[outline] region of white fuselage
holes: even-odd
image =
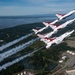
[[[53,33],[54,35],[55,31],[53,31],[49,33],[44,36],[44,37],[48,37],[48,38],[52,36]]]
[[[64,28],[69,24],[70,24],[75,21],[75,17],[74,19],[68,21],[55,28],[54,31],[57,31],[59,29]]]
[[[35,33],[37,34],[38,32],[42,32],[44,29],[48,28],[49,25],[45,25],[47,26],[40,29]],[[50,23],[53,24],[54,24],[60,20],[56,20],[52,22]],[[44,22],[43,23],[44,25]]]
[[[68,21],[57,27],[51,32],[47,34],[46,34],[43,36],[49,38],[50,37],[55,33],[56,33],[58,29],[64,28],[69,24],[71,24],[74,20],[75,22],[75,18],[73,19]],[[44,38],[41,38],[41,42],[42,40]]]
[[[43,36],[45,37],[40,39],[42,42],[43,40],[43,39],[47,37],[47,38],[51,37],[55,32],[56,34],[56,31],[51,31],[53,32],[47,33],[47,34]]]
[[[43,22],[43,24],[47,27],[52,24],[54,24],[58,22],[60,20],[56,19],[58,20],[54,20],[53,22],[49,23]]]
[[[64,39],[65,38],[71,35],[74,31],[73,29],[72,31],[64,33],[64,34],[58,37],[52,41],[48,41],[50,42],[47,41],[47,44],[46,48],[49,48],[52,44],[56,43],[54,44],[60,44]]]
[[[61,20],[73,14],[74,12],[75,14],[75,10],[72,11],[66,14],[60,18],[58,19]]]
[[[35,35],[36,34],[43,31],[45,29],[49,27],[44,27],[42,28],[37,31],[36,31]]]
[[[55,20],[49,24],[54,24],[58,22],[60,20],[56,19],[58,20]],[[49,25],[48,24],[48,26],[49,26]]]

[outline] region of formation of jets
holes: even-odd
[[[75,21],[75,18],[67,21],[64,23],[60,25],[58,25],[54,24],[62,20],[75,13],[75,10],[72,11],[69,12],[69,13],[62,15],[64,14],[60,15],[62,14],[57,14],[55,15],[59,18],[52,22],[44,22],[42,23],[46,26],[38,30],[36,29],[31,29],[36,33],[34,34],[38,34],[36,35],[40,37],[40,41],[43,41],[46,45],[47,50],[49,48],[53,45],[55,44],[59,44],[63,42],[64,38],[69,37],[74,31],[74,30],[67,32],[58,37],[49,38],[52,36],[52,35],[59,31],[59,29],[62,29],[66,27]],[[53,28],[52,29],[52,31],[48,33],[43,35],[38,33],[43,31],[43,30],[48,28],[49,27]]]

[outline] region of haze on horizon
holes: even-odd
[[[16,16],[29,15],[44,14],[59,13],[68,12],[74,9],[75,9],[75,0],[0,0],[0,16]]]

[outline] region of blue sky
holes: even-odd
[[[75,9],[75,0],[0,0],[0,16],[11,16],[24,15],[28,15],[43,14],[48,14],[55,13],[68,12],[74,9]]]

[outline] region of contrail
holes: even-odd
[[[0,54],[0,62],[6,58],[14,54],[15,54],[20,51],[31,45],[36,41],[38,40],[38,38],[34,38],[36,39],[33,39],[23,44],[9,50],[5,52]]]
[[[1,46],[0,49],[0,51],[4,50],[4,49],[9,47],[15,44],[24,39],[25,39],[33,34],[34,33],[29,33],[31,34],[28,34],[20,38],[13,41]]]
[[[3,69],[5,69],[10,66],[22,60],[36,52],[43,48],[44,47],[42,47],[38,49],[33,51],[33,52],[27,54],[16,59],[3,65],[1,66],[0,67],[0,71]]]

